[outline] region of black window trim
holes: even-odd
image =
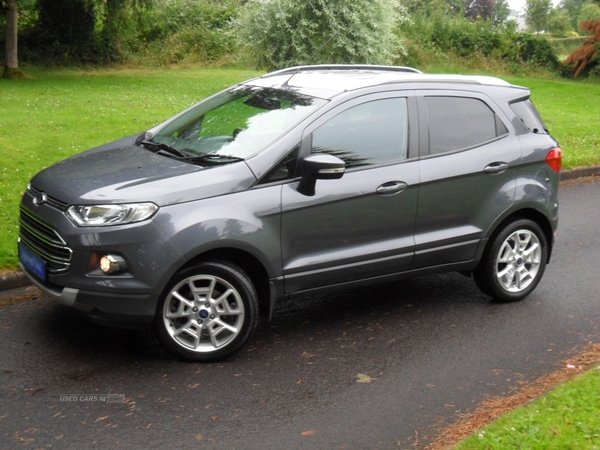
[[[293,146],[291,150],[289,151],[282,157],[258,180],[254,183],[253,187],[264,187],[281,184],[287,184],[296,181],[300,178],[298,175],[299,169],[298,165],[301,143],[296,144],[298,145]],[[267,178],[276,167],[280,164],[294,152],[297,152],[296,159],[296,163],[294,173],[291,177],[279,180],[267,181]]]
[[[471,146],[466,147],[432,154],[428,154],[421,157],[422,160],[434,158],[441,156],[449,155],[463,152],[467,151],[486,146],[492,143],[499,141],[508,137],[510,133],[508,132],[504,134],[495,138],[484,141]]]

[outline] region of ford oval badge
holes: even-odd
[[[42,192],[35,194],[33,201],[34,205],[39,206],[47,202],[48,200],[46,193]]]

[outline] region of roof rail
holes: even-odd
[[[411,73],[424,73],[412,67],[377,65],[361,65],[339,64],[322,64],[320,65],[315,65],[297,66],[283,69],[263,75],[263,78],[266,77],[290,74],[296,74],[303,71],[318,70],[322,71],[325,70],[370,70],[385,71]]]

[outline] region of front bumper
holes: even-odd
[[[153,321],[156,308],[156,300],[151,295],[97,292],[67,287],[62,287],[43,282],[38,278],[27,268],[21,264],[21,268],[33,284],[44,293],[61,304],[72,308],[78,311],[91,321],[104,325],[120,328],[135,329],[141,329],[148,328]]]

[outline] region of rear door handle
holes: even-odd
[[[376,190],[377,194],[384,196],[389,196],[394,195],[403,191],[407,188],[408,185],[406,183],[398,181],[390,181],[392,182],[387,182],[379,186]]]
[[[490,174],[499,174],[505,172],[508,168],[509,167],[507,163],[501,162],[495,162],[488,165],[484,168],[484,172]]]

